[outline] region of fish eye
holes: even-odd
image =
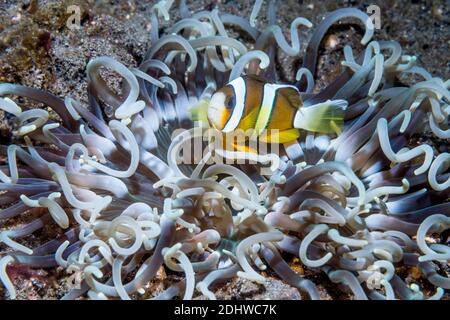
[[[225,106],[227,109],[231,109],[234,108],[236,101],[235,102],[235,97],[233,96],[229,97],[228,97],[225,102]]]

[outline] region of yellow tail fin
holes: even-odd
[[[294,127],[297,128],[309,131],[330,134],[340,134],[341,131],[344,124],[344,120],[345,110],[348,104],[346,100],[328,100],[328,101],[314,105],[313,106],[300,108],[296,114],[294,121]]]

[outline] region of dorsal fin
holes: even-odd
[[[259,82],[265,84],[265,83],[269,83],[270,82],[266,79],[258,75],[253,74],[249,74],[242,77],[245,79],[248,79]]]
[[[300,95],[301,99],[306,103],[306,99],[307,100],[317,95],[313,93],[311,93],[301,92]]]
[[[303,104],[302,100],[299,93],[298,89],[291,85],[276,85],[280,88],[277,88],[277,93],[283,95],[283,96],[290,104],[293,108],[298,108],[302,106]],[[268,80],[258,75],[252,74],[248,75],[246,75],[242,77],[246,80],[252,80],[260,83],[264,85],[265,84],[270,83]]]
[[[295,88],[291,86],[287,86],[278,89],[279,94],[283,96],[285,99],[289,101],[290,105],[294,108],[298,108],[302,106],[303,104],[299,91]]]

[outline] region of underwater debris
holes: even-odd
[[[290,56],[300,53],[297,30],[300,20],[294,20],[291,31],[292,46],[286,41],[274,23],[275,6],[269,1],[269,26],[260,32],[248,20],[214,11],[191,14],[182,0],[180,7],[181,20],[174,24],[172,31],[159,37],[157,16],[169,17],[170,0],[156,5],[152,21],[152,45],[139,69],[129,69],[111,58],[103,57],[92,60],[88,66],[90,109],[69,98],[63,101],[48,93],[12,84],[0,84],[0,107],[16,118],[14,135],[23,143],[2,148],[2,153],[8,157],[8,166],[2,166],[2,204],[11,205],[0,213],[0,218],[9,219],[27,210],[39,209],[43,214],[21,228],[1,231],[0,240],[13,250],[0,260],[3,271],[10,264],[19,263],[34,267],[61,267],[81,272],[81,285],[67,293],[66,300],[86,294],[92,298],[138,298],[161,266],[184,276],[155,298],[190,298],[199,293],[215,298],[209,288],[218,280],[238,276],[261,282],[266,280],[257,270],[273,269],[281,279],[315,299],[319,297],[315,283],[294,272],[280,254],[284,252],[297,256],[306,267],[325,273],[332,282],[345,284],[358,299],[408,299],[441,298],[450,281],[436,270],[439,262],[449,262],[449,248],[441,243],[427,244],[426,235],[443,233],[449,226],[447,154],[437,155],[426,143],[407,150],[409,138],[428,122],[444,137],[448,127],[449,82],[433,77],[416,65],[413,57],[402,55],[398,43],[371,41],[371,27],[365,14],[355,9],[342,9],[329,15],[315,30],[304,59],[303,73],[299,73],[297,87],[303,92],[313,85],[318,48],[327,29],[342,17],[355,16],[367,24],[363,43],[367,44],[365,53],[355,57],[350,47],[344,50],[346,71],[320,93],[304,97],[307,106],[336,97],[349,101],[344,130],[338,137],[305,133],[296,142],[284,146],[284,154],[280,155],[280,166],[267,175],[259,175],[260,162],[246,165],[208,164],[211,155],[206,154],[199,165],[179,165],[180,151],[185,143],[199,137],[187,130],[170,139],[175,129],[194,127],[188,111],[229,81],[231,77],[242,73],[262,75],[277,82],[276,66],[261,63],[278,46]],[[29,248],[14,240],[39,230],[51,220],[67,231],[65,236],[35,248]],[[436,295],[425,297],[418,286],[410,287],[394,272],[397,265],[416,266],[436,288]],[[44,103],[60,116],[62,124],[54,123],[44,109],[29,110],[6,97],[16,95]],[[123,97],[109,89],[99,74],[105,66],[124,77]],[[232,25],[254,40],[255,51],[251,51],[227,32]],[[397,87],[395,80],[400,74],[413,72],[425,79],[410,86]],[[104,102],[115,108],[110,120],[101,112]],[[13,298],[14,292],[6,274],[2,272],[0,277]],[[246,155],[222,153],[225,157],[240,159]],[[309,78],[310,85],[303,84],[301,74]],[[231,241],[226,250],[221,246]]]

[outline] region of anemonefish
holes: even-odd
[[[291,85],[269,83],[266,79],[253,75],[247,75],[235,79],[213,94],[207,108],[207,120],[212,127],[226,134],[238,129],[245,130],[253,129],[253,137],[265,142],[286,143],[297,139],[300,135],[300,130],[330,134],[339,133],[344,121],[344,113],[348,102],[344,100],[333,100],[306,107],[303,104],[300,93],[296,87]]]

